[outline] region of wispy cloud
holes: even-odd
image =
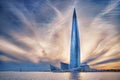
[[[28,3],[20,1],[18,5],[17,1],[12,2],[6,1],[3,6],[2,4],[3,13],[4,14],[0,15],[1,19],[0,20],[3,19],[0,25],[1,26],[0,35],[0,51],[5,53],[7,54],[1,55],[0,56],[0,60],[5,61],[29,61],[34,63],[45,62],[49,62],[55,64],[59,64],[60,60],[61,61],[69,63],[70,49],[71,24],[72,20],[73,10],[75,6],[77,12],[78,18],[78,23],[80,31],[81,49],[81,58],[82,62],[86,62],[87,63],[93,67],[98,68],[104,68],[110,60],[120,58],[114,55],[118,55],[120,47],[120,38],[119,31],[116,30],[117,25],[112,22],[110,22],[110,19],[107,19],[106,16],[113,13],[116,8],[118,9],[120,4],[120,0],[111,1],[97,16],[95,16],[93,21],[89,22],[88,20],[92,20],[90,15],[86,14],[87,13],[82,12],[81,8],[85,8],[77,3],[80,1],[65,1],[64,3],[57,1],[48,1],[46,0],[42,2],[40,1]],[[9,15],[6,15],[9,11],[10,15],[15,16],[8,19]],[[85,6],[89,7],[90,6],[95,7],[88,3]],[[83,13],[85,13],[83,14],[90,17],[81,17]],[[117,61],[113,63],[117,66],[118,61]],[[10,21],[11,22],[6,23],[2,23],[6,21]],[[7,17],[5,18],[1,17],[2,15]],[[83,20],[87,22],[86,23],[82,23]],[[112,60],[109,64],[109,65],[112,64]],[[117,10],[116,14],[120,12],[118,11]],[[11,57],[7,56],[6,55],[11,55]],[[82,14],[79,13],[81,10]],[[6,10],[8,11],[6,12],[3,11]],[[88,22],[87,26],[83,26],[87,24]],[[92,64],[98,64],[96,65],[92,66],[94,65]],[[115,15],[113,16],[117,16],[119,15]],[[63,5],[64,7],[60,6]],[[100,63],[105,63],[103,64]]]
[[[91,40],[94,40],[93,47],[86,58],[85,62],[87,62],[91,65],[97,63],[95,64],[103,63],[105,64],[102,64],[107,66],[106,64],[110,62],[112,63],[114,59],[114,64],[115,62],[116,60],[116,64],[117,66],[117,56],[115,57],[112,56],[115,55],[118,53],[119,53],[120,43],[119,45],[120,41],[120,38],[119,31],[115,30],[117,29],[117,25],[112,22],[110,22],[110,18],[106,18],[106,16],[110,17],[112,17],[108,15],[113,13],[114,14],[114,10],[117,8],[119,8],[120,2],[119,0],[117,0],[112,2],[111,2],[101,13],[97,15],[91,24],[89,28],[91,28],[88,30],[93,31],[89,34],[93,33],[92,35],[94,39]],[[113,15],[115,16],[113,17],[117,16],[119,15]],[[119,59],[120,57],[120,56],[118,56]],[[103,60],[106,59],[108,60]],[[92,46],[92,43],[91,44]]]

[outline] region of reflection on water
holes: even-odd
[[[81,77],[79,73],[77,72],[71,72],[70,75],[69,79],[72,80],[81,80]]]
[[[83,72],[79,73],[75,72],[71,72],[73,73],[70,73],[69,80],[120,80],[120,72]]]
[[[81,73],[74,72],[70,73],[70,72],[63,73],[65,72],[62,73],[52,72],[0,72],[0,80],[120,80],[120,72],[79,72]]]

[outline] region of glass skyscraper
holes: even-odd
[[[69,68],[72,69],[80,67],[80,45],[79,32],[77,21],[76,10],[74,9],[73,17],[72,24],[72,28],[71,37],[71,41],[70,54],[70,64]]]

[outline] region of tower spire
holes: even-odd
[[[72,23],[72,28],[71,37],[71,41],[70,54],[70,69],[76,68],[80,66],[80,47],[79,34],[78,26],[77,21],[77,17],[75,7],[74,9]]]
[[[76,11],[74,7],[73,17],[76,17]]]

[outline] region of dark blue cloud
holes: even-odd
[[[120,61],[120,58],[115,58],[106,60],[93,64],[94,65],[98,65],[102,64],[111,63],[115,62]]]
[[[40,24],[44,24],[42,23],[46,24],[49,23],[53,20],[56,15],[53,9],[48,5],[46,0],[45,1],[43,0],[35,0],[37,1],[29,0],[13,0],[11,1],[7,0],[3,1],[5,0],[1,1],[0,9],[1,13],[0,15],[2,20],[1,19],[2,23],[5,23],[5,21],[9,22],[12,27],[12,25],[15,26],[15,24],[20,25],[22,24],[18,18],[19,16],[14,15],[17,14],[14,9],[14,8],[18,9],[21,13],[23,13],[28,20],[31,21],[34,19],[36,22],[36,23]],[[12,5],[13,7],[10,6]],[[12,12],[11,10],[12,8]]]
[[[78,9],[80,9],[80,11],[84,13],[85,15],[86,13],[86,17],[87,16],[91,17],[89,16],[94,17],[98,15],[98,14],[102,12],[102,11],[108,4],[110,0],[80,0],[79,2],[78,0],[77,6],[78,4]]]
[[[32,48],[28,45],[23,42],[19,41],[18,39],[14,37],[9,34],[4,33],[6,32],[0,31],[0,36],[9,42],[15,45],[16,46],[17,46],[22,49],[25,50],[30,51]]]
[[[10,7],[7,6],[7,4],[3,3],[1,4],[0,5],[0,12],[1,10],[0,15],[0,30],[3,31],[9,32],[11,30],[18,32],[22,27],[23,29],[23,24],[22,23],[18,18],[18,17],[13,14],[14,13],[10,11]]]
[[[8,53],[6,53],[2,51],[0,51],[0,56],[5,56],[9,58],[17,61],[21,61],[21,60],[17,58],[12,55],[11,55]],[[3,62],[5,61],[0,61]]]

